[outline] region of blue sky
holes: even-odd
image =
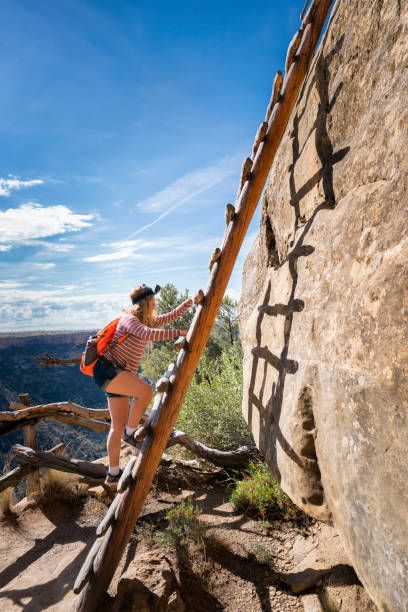
[[[287,47],[299,24],[304,1],[166,2],[63,0],[3,0],[0,28],[0,73],[3,86],[0,101],[0,331],[95,328],[106,323],[127,305],[129,289],[138,284],[174,283],[179,289],[206,287],[210,252],[222,241],[225,203],[235,201],[241,162],[250,153],[257,126],[263,121],[276,69],[283,70]],[[239,298],[243,261],[258,230],[259,210],[252,223],[227,291],[232,297]]]

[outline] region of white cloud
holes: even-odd
[[[178,179],[159,192],[138,203],[138,208],[146,212],[164,211],[156,219],[131,234],[128,238],[131,238],[156,224],[176,209],[183,204],[192,200],[202,193],[212,188],[237,172],[241,158],[241,152],[234,155],[225,157],[216,164],[198,170],[187,174]]]
[[[61,286],[60,289],[64,291],[73,291],[81,288],[77,285],[67,285],[65,286]]]
[[[84,294],[77,290],[72,294],[68,292],[68,286],[50,290],[30,290],[16,286],[7,286],[14,283],[0,283],[0,331],[44,330],[79,329],[98,329],[120,314],[123,308],[128,305],[129,298],[124,294]]]
[[[20,282],[10,281],[4,281],[0,282],[0,292],[5,289],[9,290],[10,289],[16,289],[20,287],[22,287],[22,285]]]
[[[139,252],[137,252],[150,247],[154,244],[152,243],[141,240],[125,240],[123,241],[117,242],[102,246],[107,247],[111,250],[98,255],[87,257],[83,259],[83,261],[97,263],[120,260],[129,258],[141,260],[149,259],[148,255]]]
[[[188,173],[175,181],[162,190],[138,204],[138,207],[145,212],[161,211],[175,204],[180,204],[189,200],[219,183],[237,171],[237,155],[225,157],[216,164]]]
[[[164,268],[153,270],[149,269],[143,270],[138,271],[139,274],[148,274],[152,275],[153,274],[157,274],[172,271],[191,270],[200,268],[198,264],[194,265],[186,266],[177,266]]]
[[[56,205],[45,207],[40,204],[30,202],[15,208],[11,208],[2,213],[0,210],[0,242],[5,243],[20,243],[32,239],[48,237],[67,232],[78,231],[91,225],[94,215],[85,215],[73,213],[68,207],[61,205]]]
[[[66,252],[70,251],[74,249],[74,245],[69,243],[56,242],[52,242],[38,239],[39,240],[31,240],[21,241],[18,245],[29,246],[41,246],[53,251],[58,252]]]
[[[36,244],[40,243],[40,245],[57,252],[66,252],[70,251],[74,249],[74,245],[66,243],[56,243],[45,241],[36,241]]]
[[[184,235],[165,238],[160,238],[156,240],[125,240],[113,243],[102,245],[106,249],[103,253],[81,259],[90,263],[103,263],[125,259],[128,259],[130,264],[133,261],[148,261],[156,263],[185,255],[189,256],[200,253],[209,253],[218,245],[219,240],[210,238],[198,242],[196,238]]]
[[[52,262],[48,262],[50,263],[35,263],[34,265],[40,269],[45,270],[54,268],[56,264]]]
[[[68,243],[52,242],[38,239],[36,240],[22,240],[18,241],[18,246],[33,246],[38,247],[40,246],[56,252],[61,252],[61,253],[70,251],[74,249],[74,245]],[[11,245],[0,245],[0,252],[4,251],[8,251],[12,249],[17,244]]]
[[[131,248],[127,249],[123,249],[116,252],[107,253],[89,257],[82,260],[84,261],[94,263],[100,263],[110,261],[115,261],[132,257],[134,259],[146,259],[146,257],[140,254],[136,254]]]
[[[31,180],[27,181],[21,180],[16,177],[12,175],[9,175],[9,178],[6,179],[0,178],[0,196],[10,196],[10,191],[14,189],[17,190],[23,187],[29,187],[35,185],[43,184],[43,180]]]

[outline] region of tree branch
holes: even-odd
[[[36,365],[39,367],[51,366],[60,365],[69,365],[72,367],[77,364],[81,362],[81,358],[61,359],[51,356],[47,353],[43,354],[45,355],[33,357],[33,361],[41,361],[43,362]]]
[[[223,451],[209,447],[201,443],[182,431],[174,429],[165,448],[169,448],[178,444],[184,446],[196,455],[207,460],[217,466],[230,467],[236,467],[243,466],[251,460],[256,458],[259,453],[255,447],[250,447],[244,446],[232,451]],[[149,432],[148,426],[142,426],[135,431],[134,437],[137,442],[142,442]]]
[[[105,478],[108,469],[104,465],[86,461],[71,458],[67,456],[58,456],[49,451],[35,451],[31,448],[16,444],[11,449],[11,456],[20,462],[49,468],[64,472],[73,473],[77,474],[91,480],[94,485],[96,480],[100,484]]]
[[[0,477],[0,492],[1,492],[8,488],[12,487],[16,487],[23,478],[37,469],[35,465],[25,463]],[[62,452],[66,449],[66,444],[59,443],[48,451],[50,453],[58,454]]]
[[[244,446],[232,451],[223,451],[209,447],[201,443],[182,431],[177,430],[173,430],[172,434],[167,444],[167,448],[179,444],[185,447],[198,456],[205,459],[218,466],[229,467],[238,467],[244,465],[257,456],[257,449],[253,447]]]
[[[44,418],[64,422],[70,425],[75,425],[91,429],[99,433],[109,430],[110,424],[96,419],[110,419],[110,415],[108,409],[94,409],[86,408],[71,402],[63,402],[52,404],[26,407],[19,403],[15,402],[11,402],[10,406],[15,411],[8,411],[0,412],[0,437],[27,426],[37,424],[40,419]]]

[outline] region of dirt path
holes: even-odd
[[[279,612],[304,610],[302,596],[293,594],[284,580],[301,559],[319,550],[322,534],[328,528],[310,520],[302,526],[293,522],[282,523],[266,531],[261,523],[236,512],[228,500],[225,487],[215,483],[199,487],[187,486],[185,482],[180,488],[156,489],[149,496],[138,524],[150,523],[158,526],[166,524],[166,511],[188,497],[201,508],[201,520],[206,526],[207,533],[215,536],[218,544],[206,553],[204,581],[197,568],[200,563],[199,556],[177,558],[176,552],[168,551],[179,577],[181,595],[188,612],[208,612],[220,610],[231,612]],[[24,501],[16,506],[14,518],[1,522],[0,541],[0,609],[5,612],[67,611],[71,609],[74,596],[71,589],[77,574],[95,537],[95,528],[107,508],[96,498],[87,498],[67,505],[59,502],[40,508]],[[109,590],[110,598],[114,597],[121,573],[141,551],[152,548],[137,532],[131,540]],[[112,598],[106,608],[112,610]]]
[[[26,612],[38,612],[44,610],[56,611],[63,610],[62,603],[71,599],[70,592],[78,570],[85,558],[88,548],[93,540],[95,532],[94,526],[85,524],[80,517],[80,507],[69,507],[64,504],[57,503],[44,509],[34,508],[22,501],[18,506],[13,519],[2,523],[0,539],[0,610],[12,612],[22,610]]]

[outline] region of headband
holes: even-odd
[[[142,293],[132,299],[132,304],[134,305],[146,297],[157,294],[160,290],[162,288],[158,285],[156,285],[155,290],[149,289]]]

